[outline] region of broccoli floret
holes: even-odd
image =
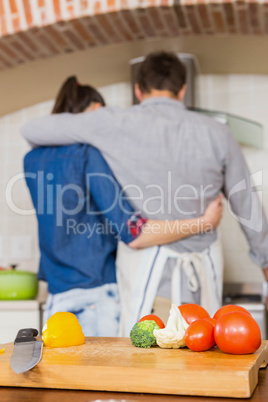
[[[137,323],[134,325],[130,333],[130,338],[133,345],[137,347],[148,348],[152,347],[151,346],[156,344],[156,339],[154,335],[153,334],[153,330],[156,329],[160,329],[158,325],[154,321],[150,320],[146,320]]]

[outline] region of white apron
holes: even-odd
[[[183,269],[187,277],[187,285],[191,292],[195,292],[200,288],[194,272],[193,265],[198,276],[201,289],[201,304],[209,313],[212,316],[222,304],[223,266],[221,243],[217,240],[201,253],[180,253],[166,246],[154,247],[138,250],[133,250],[123,243],[119,243],[117,254],[117,278],[120,296],[121,310],[119,336],[128,336],[133,325],[143,316],[151,313],[152,308],[165,265],[169,257],[177,259],[175,267],[173,271],[171,282],[171,299],[173,304],[181,305],[181,270]]]

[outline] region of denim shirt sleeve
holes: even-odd
[[[119,239],[126,243],[129,243],[141,233],[140,226],[141,220],[132,218],[136,215],[134,209],[128,201],[121,187],[115,178],[110,168],[98,150],[90,146],[87,168],[87,188],[90,194],[93,198],[101,213],[109,220],[112,231]],[[134,230],[135,222],[137,227]],[[144,219],[144,223],[146,223],[146,219]]]

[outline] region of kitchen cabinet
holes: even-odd
[[[0,344],[10,342],[14,340],[19,329],[29,327],[38,329],[40,332],[40,315],[39,302],[36,300],[29,300],[25,301],[0,301]]]
[[[250,120],[243,117],[237,116],[230,113],[208,110],[197,108],[190,108],[195,112],[203,114],[210,117],[219,122],[228,126],[235,138],[240,144],[252,147],[259,149],[263,148],[264,138],[264,131],[263,126],[259,123],[255,121]]]

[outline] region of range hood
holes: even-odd
[[[187,108],[194,111],[208,116],[228,126],[236,139],[240,144],[250,146],[256,148],[263,148],[263,127],[260,123],[238,116],[228,113],[220,111],[202,109],[196,107],[196,85],[195,87],[196,78],[200,71],[198,60],[194,54],[178,53],[178,56],[185,65],[187,72],[187,77],[186,81],[187,87],[186,93],[184,99],[184,103]],[[132,88],[133,104],[139,103],[138,99],[136,98],[134,90],[135,79],[140,63],[144,60],[144,56],[130,60],[132,80]]]

